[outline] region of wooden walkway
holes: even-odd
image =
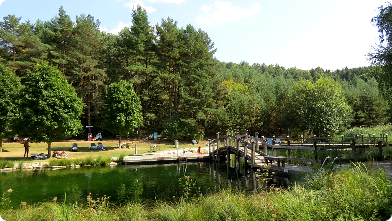
[[[285,176],[302,172],[308,172],[313,169],[308,166],[301,166],[291,163],[298,162],[302,162],[307,164],[322,163],[325,159],[320,159],[321,151],[344,151],[352,154],[343,161],[357,161],[358,154],[356,153],[362,148],[375,148],[383,160],[383,147],[388,146],[388,135],[381,135],[378,137],[371,135],[366,136],[360,135],[353,137],[328,137],[292,138],[286,137],[281,139],[258,137],[257,132],[254,137],[247,134],[241,134],[229,135],[228,130],[225,136],[221,137],[217,132],[217,138],[213,140],[209,140],[209,150],[212,161],[221,161],[225,160],[232,167],[244,166],[256,169],[267,169],[278,174]],[[292,151],[305,150],[312,151],[313,159],[296,158],[292,158]],[[277,150],[285,150],[284,156],[277,156]],[[343,159],[339,158],[338,161]]]
[[[210,161],[210,159],[211,159],[209,154],[201,154],[197,153],[197,149],[193,150],[187,149],[178,149],[180,150],[165,151],[152,153],[142,154],[138,154],[130,156],[125,156],[123,159],[123,163],[126,164],[147,164],[168,163],[172,163],[181,161],[194,162]]]

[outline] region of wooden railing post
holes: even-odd
[[[344,142],[344,135],[341,135],[341,144],[343,148]]]
[[[258,132],[255,132],[255,139],[256,145],[255,150],[259,151],[260,150],[259,145],[259,139],[258,134],[259,136]]]
[[[244,144],[244,165],[247,165],[247,160],[246,159],[248,150],[248,146],[249,144],[247,138],[246,141]]]
[[[236,152],[236,164],[238,162],[239,163],[240,162],[239,157],[239,136],[238,133],[235,137]]]
[[[382,145],[383,142],[382,141],[378,141],[378,146],[380,155],[380,159],[383,160],[384,160],[383,151],[383,143]]]
[[[291,157],[291,149],[287,149],[287,153],[288,163],[291,163],[291,160],[289,160]],[[288,140],[287,141],[287,146],[289,147],[291,144],[289,137],[290,136],[287,136]]]
[[[226,130],[226,135],[225,146],[228,146],[226,147],[230,146],[229,135],[229,130]]]
[[[219,137],[220,133],[218,131],[217,136],[217,151],[218,149],[217,154],[217,161],[220,161],[219,148],[220,150],[220,135]]]
[[[226,150],[227,160],[227,165],[231,164],[230,163],[230,157],[229,146],[226,146]]]
[[[355,142],[354,140],[351,144],[352,152],[352,156],[354,161],[356,162],[357,161],[357,157],[356,148]]]
[[[211,139],[211,141],[210,145],[212,145],[212,158],[214,162],[216,160],[215,155],[215,143],[213,139]]]
[[[267,153],[268,149],[267,143],[264,139],[264,136],[262,136],[263,142],[262,141],[264,148],[264,154],[267,155],[269,154],[267,154],[268,152]]]
[[[318,155],[317,146],[317,142],[315,138],[313,141],[314,154],[314,158],[317,163],[318,161]]]
[[[252,158],[251,167],[253,168],[254,167],[255,159],[255,142],[252,142]],[[257,140],[256,142],[258,142]]]
[[[211,149],[211,139],[208,139],[208,142],[209,146],[208,144],[209,150],[209,156],[211,157],[212,156]],[[212,158],[212,160],[213,160],[213,159]]]

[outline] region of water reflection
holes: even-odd
[[[89,195],[94,199],[105,197],[109,197],[110,203],[123,205],[132,202],[138,202],[149,203],[149,201],[177,201],[186,194],[190,196],[204,195],[217,192],[225,188],[229,188],[243,192],[251,192],[266,189],[266,183],[262,171],[247,170],[243,167],[231,168],[223,162],[209,163],[181,163],[176,164],[162,165],[128,165],[113,167],[85,167],[78,169],[23,171],[0,174],[0,196],[10,188],[14,191],[10,194],[12,205],[17,208],[23,201],[29,205],[41,202],[56,200],[59,202],[74,203],[76,202],[84,204]],[[184,187],[187,187],[188,192],[184,192]],[[187,181],[183,177],[189,177]]]

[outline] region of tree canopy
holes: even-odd
[[[33,71],[26,76],[24,87],[21,91],[20,115],[18,123],[20,130],[32,140],[38,142],[44,142],[48,143],[48,155],[51,156],[51,143],[57,139],[69,137],[77,134],[82,127],[79,118],[82,112],[82,103],[81,99],[77,97],[75,90],[62,75],[61,71],[44,63],[45,64],[37,64]]]
[[[314,84],[310,81],[302,81],[295,83],[285,99],[284,106],[285,112],[285,117],[283,118],[287,123],[288,128],[298,132],[307,132],[311,134],[313,133],[318,136],[325,136],[333,134],[341,130],[349,125],[351,118],[351,108],[347,103],[343,92],[340,85],[331,79],[327,78],[320,78]]]
[[[124,80],[118,81],[120,82],[110,84],[106,89],[105,98],[105,106],[103,110],[103,124],[105,129],[115,134],[120,134],[120,145],[121,143],[121,135],[128,135],[134,131],[142,122],[142,116],[140,100],[135,92],[132,84]]]
[[[36,63],[46,62],[51,66],[57,68],[62,76],[73,88],[83,103],[82,115],[78,118],[84,126],[94,125],[91,132],[103,132],[108,137],[123,134],[133,133],[138,126],[138,134],[148,135],[156,131],[170,139],[200,139],[230,129],[236,130],[243,129],[268,136],[301,132],[315,133],[319,135],[336,132],[344,126],[370,126],[390,122],[392,118],[387,119],[388,114],[392,116],[386,108],[392,104],[392,90],[390,55],[390,4],[379,8],[379,15],[373,18],[373,23],[379,27],[381,43],[370,56],[376,65],[372,67],[345,68],[341,70],[325,70],[321,67],[305,70],[261,63],[250,64],[245,61],[238,63],[218,61],[214,56],[217,50],[214,43],[205,31],[197,29],[190,24],[180,27],[178,22],[169,17],[161,20],[159,24],[151,25],[145,10],[139,6],[132,10],[132,26],[123,28],[117,36],[100,30],[100,21],[90,15],[79,15],[73,20],[62,7],[58,9],[58,14],[48,21],[22,22],[21,18],[14,15],[5,16],[0,23],[0,63],[15,73],[25,88],[32,87],[30,72],[35,73],[39,69],[34,69]],[[127,88],[121,90],[132,90],[142,108],[129,106],[125,101],[118,100],[116,104],[125,104],[142,114],[134,119],[132,113],[123,113],[118,122],[116,113],[122,113],[120,108],[112,115],[105,110],[114,102],[107,98],[111,84]],[[103,122],[123,124],[121,119],[126,120],[127,116],[132,117],[133,125],[124,125],[124,130],[116,131],[117,126],[104,126]],[[347,103],[353,112],[351,117]],[[62,135],[76,134],[73,132]],[[84,133],[80,132],[78,139]]]
[[[18,96],[21,86],[20,79],[16,76],[14,72],[4,66],[0,64],[0,152],[2,152],[2,146],[3,138],[11,135],[14,123],[18,120],[18,103],[19,101]]]

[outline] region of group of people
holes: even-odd
[[[29,149],[30,145],[29,140],[28,138],[25,138],[22,143],[24,146],[25,150],[24,157],[28,157],[29,153]],[[52,155],[52,157],[60,158],[62,157],[67,158],[68,154],[63,150],[62,152],[58,151],[54,151]]]

